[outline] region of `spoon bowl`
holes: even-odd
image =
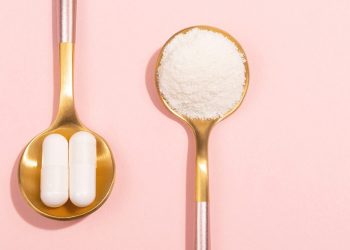
[[[208,235],[209,230],[208,225],[209,179],[208,170],[208,143],[210,132],[214,125],[235,112],[241,104],[245,96],[248,89],[249,79],[249,71],[247,59],[243,49],[236,39],[226,32],[220,29],[213,27],[201,25],[202,26],[195,26],[184,29],[176,33],[165,43],[160,52],[156,65],[155,77],[156,81],[156,87],[160,98],[168,110],[191,127],[196,140],[196,167],[195,187],[196,195],[195,200],[197,204],[196,233],[196,241],[195,245],[197,250],[206,250],[209,248]],[[245,78],[244,87],[239,101],[228,111],[223,116],[213,119],[194,119],[179,113],[173,109],[161,92],[158,76],[158,72],[163,56],[164,50],[167,46],[177,35],[186,33],[195,28],[198,29],[206,30],[221,34],[233,43],[237,47],[238,51],[242,56],[245,69]]]
[[[215,27],[204,25],[197,25],[199,26],[194,26],[183,29],[171,36],[162,47],[158,56],[156,64],[155,78],[157,91],[160,98],[169,111],[189,125],[193,128],[200,126],[212,126],[222,120],[226,118],[235,112],[240,106],[247,92],[249,84],[249,70],[247,58],[245,52],[240,44],[235,38],[225,31]],[[185,34],[191,30],[196,28],[210,31],[221,34],[232,42],[236,46],[238,50],[242,55],[245,60],[244,62],[245,70],[245,80],[244,87],[241,98],[231,109],[222,116],[215,119],[206,120],[194,119],[190,118],[179,113],[171,107],[168,103],[166,99],[162,94],[160,90],[157,72],[161,62],[163,53],[165,48],[177,35],[181,34]]]
[[[19,165],[19,181],[20,189],[25,199],[34,210],[43,215],[50,218],[63,220],[76,218],[90,213],[100,207],[110,194],[114,180],[114,162],[112,154],[106,142],[97,134],[78,123],[68,123],[57,126],[59,127],[52,126],[31,140],[23,152]],[[69,201],[60,207],[56,208],[47,207],[40,199],[40,176],[41,168],[42,146],[43,141],[48,134],[57,133],[62,135],[68,140],[72,135],[79,131],[87,131],[94,135],[96,139],[96,151],[97,155],[96,170],[96,197],[92,204],[86,207],[78,207]]]

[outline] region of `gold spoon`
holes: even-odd
[[[175,34],[165,43],[160,52],[156,66],[156,76],[155,76],[158,93],[162,101],[165,105],[172,113],[190,126],[195,136],[196,142],[196,170],[195,185],[197,209],[196,228],[196,249],[201,250],[208,249],[208,237],[209,233],[208,222],[208,205],[209,199],[208,190],[209,186],[208,171],[208,141],[210,132],[214,125],[230,115],[240,106],[244,98],[248,88],[249,78],[249,70],[246,56],[241,46],[236,39],[226,32],[214,27],[206,26],[193,26],[180,31]],[[159,86],[158,71],[163,54],[164,49],[177,35],[186,33],[195,28],[202,29],[220,33],[230,40],[234,44],[235,44],[245,60],[244,64],[245,68],[245,84],[241,98],[237,104],[222,117],[215,119],[207,120],[193,119],[180,114],[170,106],[165,98],[161,93]]]
[[[115,167],[112,153],[107,144],[99,135],[85,127],[79,120],[74,107],[73,90],[73,68],[74,46],[75,11],[76,1],[72,0],[60,0],[60,42],[59,46],[60,60],[60,82],[61,88],[58,111],[56,117],[49,128],[31,140],[25,149],[20,160],[18,173],[20,189],[25,199],[34,210],[47,217],[62,220],[76,218],[90,213],[100,207],[108,197],[111,191],[113,184]],[[42,149],[42,144],[45,137],[50,134],[57,133],[65,136],[68,141],[72,135],[79,131],[87,131],[93,134],[96,139],[97,160],[96,165],[96,197],[93,203],[86,207],[78,207],[74,205],[69,201],[62,206],[57,208],[51,208],[44,205],[40,198],[40,180]]]

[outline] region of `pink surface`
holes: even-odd
[[[350,250],[350,76],[349,71],[350,45],[350,4],[349,0],[289,1],[268,0],[164,1],[157,0],[141,1],[78,1],[76,65],[76,104],[81,119],[86,125],[106,138],[115,154],[117,165],[117,181],[109,200],[95,213],[81,220],[70,222],[53,221],[39,216],[26,205],[18,192],[16,160],[24,146],[30,139],[49,125],[53,114],[54,84],[53,78],[52,3],[46,0],[36,1],[17,0],[13,1],[2,1],[0,11],[0,84],[1,148],[0,167],[0,249],[110,249],[133,250],[168,250],[191,249],[193,210],[192,170],[194,152],[192,135],[179,123],[171,119],[160,103],[155,93],[152,76],[157,52],[161,45],[177,30],[197,24],[207,24],[225,29],[239,40],[247,53],[251,71],[250,89],[242,106],[234,115],[217,126],[212,133],[210,144],[211,198],[211,243],[214,250]]]

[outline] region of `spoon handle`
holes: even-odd
[[[74,104],[73,84],[74,76],[74,49],[75,33],[74,35],[75,27],[75,18],[76,0],[60,0],[60,12],[59,19],[60,27],[59,50],[59,61],[60,91],[60,95],[58,109],[55,119],[51,125],[52,128],[58,127],[63,124],[70,123],[78,123],[78,119],[75,111]]]
[[[196,189],[197,214],[196,219],[197,219],[196,228],[196,250],[207,250],[209,247],[208,240],[209,236],[208,217],[208,206],[209,198],[208,191],[209,187],[208,168],[208,143],[210,131],[212,127],[213,123],[206,121],[196,121],[194,128],[196,140],[196,182],[195,180]]]
[[[76,0],[60,0],[60,43],[67,43],[65,42],[73,43],[75,40],[75,16],[76,4]]]

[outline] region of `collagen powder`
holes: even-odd
[[[242,97],[245,81],[245,68],[244,64],[245,60],[234,43],[220,33],[203,29],[195,28],[185,33],[181,33],[175,36],[166,46],[163,51],[162,57],[157,73],[159,88],[161,93],[171,108],[178,113],[184,116],[195,119],[215,119],[223,116],[238,104]]]

